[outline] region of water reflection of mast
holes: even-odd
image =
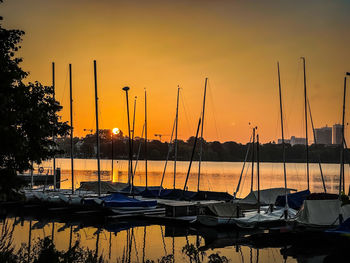
[[[54,243],[54,230],[55,224],[53,220],[52,225],[52,231],[51,235],[52,243]]]
[[[127,239],[128,243],[127,241],[128,246],[127,261],[129,263],[131,262],[131,258],[132,244],[132,236],[129,228],[127,231],[128,235],[127,236],[128,241]]]
[[[100,231],[102,230],[98,229],[97,232],[96,244],[95,257],[96,259],[98,256],[99,245],[99,241]]]
[[[145,254],[146,240],[146,226],[144,226],[144,230],[143,245],[143,253],[142,262],[145,263]]]
[[[73,227],[71,224],[70,228],[70,232],[69,247],[69,251],[71,249],[72,245],[72,239]]]
[[[163,246],[165,252],[165,256],[167,256],[166,244],[165,243],[164,235],[162,226],[160,225],[161,234],[162,238]]]
[[[172,244],[172,248],[173,258],[173,263],[175,263],[175,239],[174,234],[175,236],[174,230],[173,228]]]
[[[28,263],[30,262],[30,256],[31,244],[32,224],[32,220],[30,220],[29,227],[29,233],[28,248],[28,257],[27,259]]]
[[[110,231],[109,245],[109,261],[111,258],[111,250],[112,238],[112,234]]]
[[[189,241],[187,233],[186,234],[186,239],[187,247],[189,247]],[[192,258],[190,254],[188,254],[190,261],[190,263],[192,263]]]

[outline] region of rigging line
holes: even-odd
[[[247,150],[244,161],[243,165],[239,179],[236,189],[236,190],[237,191],[233,190],[233,195],[234,199],[236,198],[236,194],[238,193],[240,187],[241,181],[244,171],[244,170],[246,163],[249,153],[251,145],[252,135],[251,135],[248,145]]]
[[[64,97],[65,99],[65,92],[67,84],[69,71],[67,66],[65,81],[64,84],[63,88],[64,86],[63,92],[61,94],[61,101],[63,104]]]
[[[290,107],[290,108],[285,110],[284,113],[285,113],[284,120],[285,120],[284,123],[289,123],[291,118],[291,113],[294,111],[295,107]],[[296,77],[294,81],[294,86],[293,91],[297,90],[299,77],[301,70],[301,64],[299,63],[297,63],[298,68],[297,69],[297,73]],[[291,105],[295,105],[297,103],[294,103],[296,99],[296,92],[293,92],[291,97]],[[290,134],[288,129],[286,125],[286,133],[289,134]],[[286,96],[283,96],[283,101],[286,101],[284,97]],[[286,105],[284,102],[285,107]],[[302,119],[304,118],[303,116]],[[286,88],[285,90],[287,90]],[[299,100],[298,101],[299,103]],[[287,117],[288,116],[290,117]]]
[[[182,92],[180,93],[180,97],[182,104],[181,102],[185,115],[185,116],[187,123],[187,130],[188,134],[191,134],[193,123],[193,119],[190,115],[189,117],[186,101],[185,103],[185,97],[184,92]]]
[[[163,247],[165,252],[165,256],[168,255],[167,253],[165,241],[164,236],[163,229],[161,225],[160,224],[160,228],[162,237]]]
[[[248,165],[246,169],[245,173],[243,177],[242,187],[239,188],[242,189],[243,192],[244,187],[248,172],[249,172],[251,163],[249,162],[248,161]],[[238,193],[237,191],[236,196],[238,196],[239,191]]]
[[[209,80],[208,81],[208,87],[209,93],[209,97],[212,107],[212,112],[214,121],[214,125],[216,132],[216,136],[220,142],[221,138],[220,134],[219,131],[220,129],[221,131],[220,127],[218,127],[217,121],[215,115],[216,117],[216,112],[213,96],[212,90]]]
[[[315,146],[317,143],[315,131],[312,115],[311,110],[311,108],[308,97],[307,100],[307,102],[309,111],[310,119],[313,132],[314,142]],[[318,163],[320,171],[321,179],[322,179],[323,187],[326,194],[327,192],[327,191],[324,178],[321,162],[321,156],[319,153],[318,158]]]
[[[175,128],[176,121],[176,117],[175,117],[172,130],[171,136],[168,146],[168,150],[166,159],[163,172],[162,176],[159,190],[158,195],[159,197],[162,189],[163,182],[165,175],[166,170],[168,161],[170,154],[170,153],[172,150],[172,146],[173,136]]]
[[[137,156],[134,169],[134,176],[135,176],[137,168],[137,166],[139,159],[141,149],[142,143],[141,139],[140,141],[139,139],[139,146],[137,154]],[[143,137],[145,125],[144,123],[143,125],[141,136],[142,139]]]

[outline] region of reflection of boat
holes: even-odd
[[[231,246],[240,245],[240,241],[245,237],[252,234],[258,233],[264,231],[260,229],[251,229],[247,230],[237,229],[228,231],[224,228],[218,228],[198,227],[196,230],[199,235],[203,237],[205,241],[205,245],[199,248],[200,251],[205,251],[211,249],[223,248]]]

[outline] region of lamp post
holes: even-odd
[[[128,128],[129,140],[129,170],[128,168],[129,174],[129,183],[131,187],[130,189],[133,194],[133,179],[132,158],[133,154],[132,151],[132,142],[130,124],[129,107],[128,95],[129,87],[124,87],[123,90],[125,91],[126,95],[127,113]],[[130,183],[131,180],[131,185]]]

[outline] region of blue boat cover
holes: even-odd
[[[347,219],[340,225],[335,229],[324,231],[328,233],[343,234],[350,234],[350,218]]]
[[[113,194],[103,197],[99,198],[104,201],[104,205],[107,207],[116,207],[123,208],[121,207],[129,208],[136,207],[134,208],[140,207],[145,208],[149,207],[153,207],[157,205],[157,201],[140,200],[133,198],[131,198],[119,193],[113,193]]]
[[[298,210],[300,209],[303,203],[307,198],[310,194],[310,191],[308,190],[303,190],[305,191],[301,191],[294,193],[288,194],[287,197],[288,202],[288,206],[293,209]],[[285,205],[285,197],[284,195],[282,196],[278,196],[274,205],[284,207]]]
[[[173,189],[163,195],[161,195],[161,198],[175,200],[192,200],[192,199],[196,194],[196,192],[190,191],[184,191],[180,189]]]

